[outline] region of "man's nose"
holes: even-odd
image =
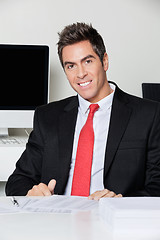
[[[87,74],[87,73],[84,66],[79,66],[77,69],[77,78],[83,79]]]

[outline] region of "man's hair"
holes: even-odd
[[[101,36],[96,29],[93,28],[91,24],[79,23],[78,22],[67,26],[61,31],[63,32],[58,33],[59,37],[58,46],[58,53],[60,61],[63,67],[62,51],[64,47],[70,45],[83,41],[88,40],[91,44],[94,51],[99,57],[102,64],[103,66],[103,60],[104,54],[106,51],[106,49],[103,40]]]

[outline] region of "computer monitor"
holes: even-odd
[[[48,103],[48,87],[49,65],[49,47],[44,45],[26,45],[4,44],[0,44],[0,110],[0,135],[8,134],[8,128],[33,128],[33,118],[35,107]]]

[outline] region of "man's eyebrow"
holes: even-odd
[[[66,61],[65,61],[63,65],[65,66],[69,64],[69,65],[76,64],[74,62]]]
[[[80,60],[82,61],[80,62],[84,62],[86,59],[90,58],[94,58],[94,59],[96,58],[92,55],[88,55]],[[75,62],[67,61],[65,61],[64,64],[64,66],[69,65],[67,64],[71,65],[75,64]]]
[[[92,55],[87,55],[87,56],[81,59],[81,63],[82,62],[89,58],[94,58],[94,59],[96,58]]]

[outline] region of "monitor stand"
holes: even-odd
[[[8,128],[0,128],[0,137],[5,137],[3,136],[8,137],[9,135]]]

